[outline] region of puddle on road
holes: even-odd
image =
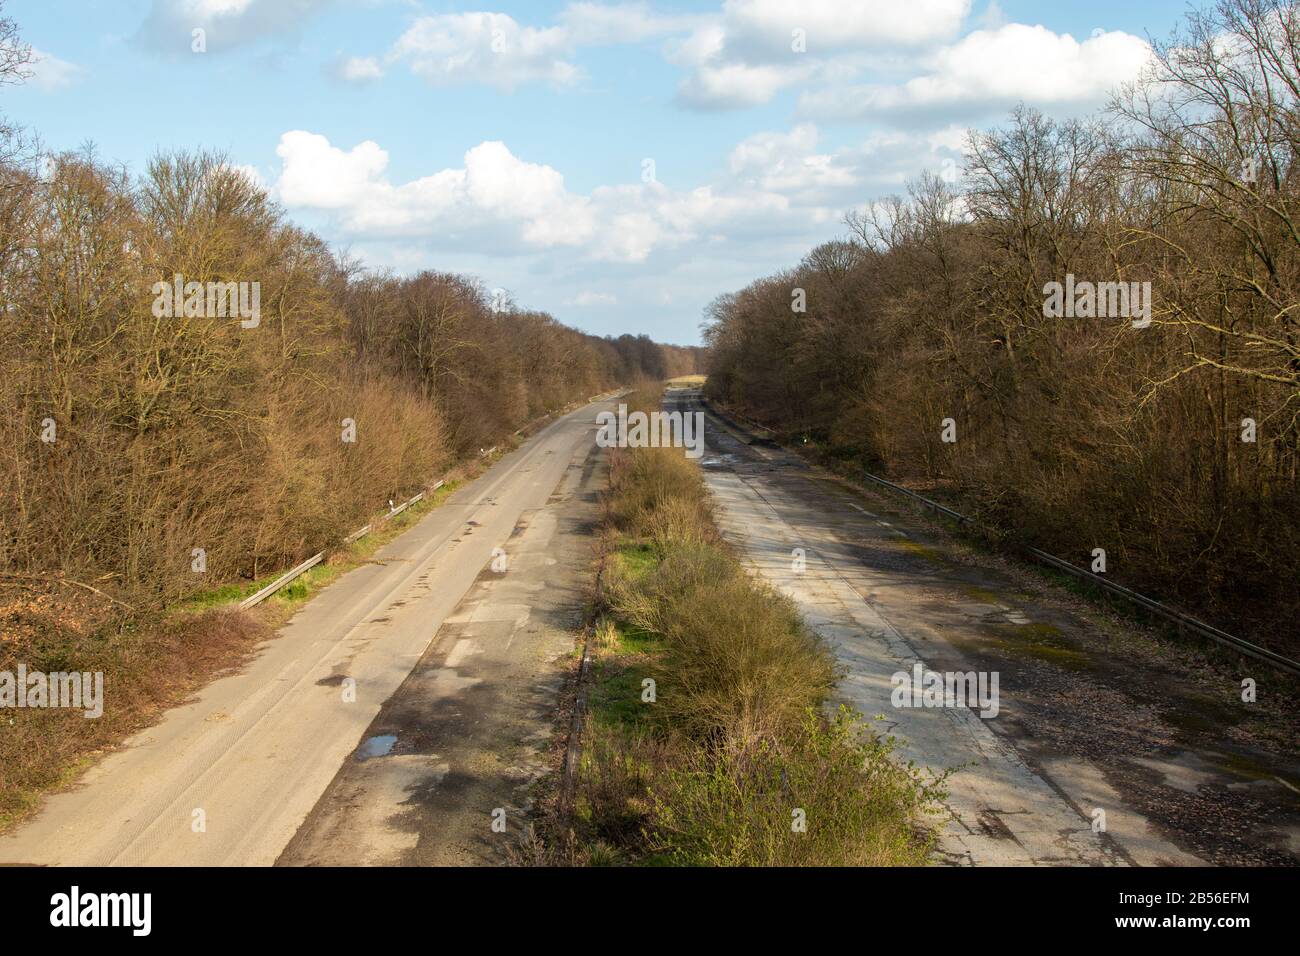
[[[398,738],[397,735],[389,734],[377,735],[368,738],[357,748],[356,759],[363,760],[378,757],[387,756],[392,750]]]

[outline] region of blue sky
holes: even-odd
[[[214,148],[263,181],[294,219],[377,268],[462,270],[567,323],[598,333],[646,332],[663,341],[695,342],[703,308],[713,297],[796,261],[814,244],[843,234],[842,214],[894,191],[927,168],[940,171],[960,163],[962,129],[994,125],[1021,100],[1060,117],[1090,112],[1146,62],[1145,37],[1165,38],[1187,10],[1184,2],[1028,2],[1024,0],[739,0],[709,3],[444,3],[407,0],[9,0],[4,9],[43,58],[26,85],[0,90],[0,110],[58,151],[93,143],[101,157],[140,171],[157,150]]]

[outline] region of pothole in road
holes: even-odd
[[[365,760],[390,754],[398,739],[396,734],[384,734],[369,737],[359,746],[356,752],[356,759]]]

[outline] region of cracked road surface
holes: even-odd
[[[588,446],[577,449],[545,509],[525,511],[504,547],[505,563],[487,567],[443,625],[414,670],[374,720],[361,747],[342,766],[277,865],[498,865],[512,862],[511,853],[527,830],[537,782],[552,768],[548,759],[558,699],[581,625],[585,590],[589,582],[593,534],[598,515],[598,493],[607,483],[606,459]]]
[[[894,500],[852,492],[791,453],[759,441],[709,413],[702,471],[715,500],[719,525],[759,574],[794,600],[807,620],[830,644],[845,672],[837,695],[898,739],[900,755],[935,771],[951,770],[949,817],[939,834],[939,858],[958,865],[1112,865],[1295,864],[1300,850],[1300,762],[1296,760],[1294,724],[1272,711],[1267,720],[1234,697],[1242,675],[1197,659],[1194,652],[1149,643],[1098,622],[1045,586],[1006,572],[984,555],[965,561],[952,541]],[[919,664],[938,672],[999,672],[1001,710],[985,720],[969,707],[894,708],[891,675]],[[698,390],[669,390],[666,406],[700,409]],[[1284,700],[1277,677],[1246,668]],[[802,549],[805,567],[797,571],[795,548]]]
[[[561,519],[555,508],[592,480],[595,415],[608,401],[563,416],[503,458],[378,552],[371,562],[344,575],[304,606],[241,672],[219,679],[90,769],[73,790],[49,797],[38,817],[0,839],[0,863],[91,865],[271,865],[310,816],[314,827],[327,827],[336,817],[312,810],[343,767],[376,769],[363,775],[377,802],[347,818],[358,839],[328,854],[330,863],[388,862],[422,846],[417,831],[434,834],[441,848],[419,859],[468,859],[474,839],[454,808],[475,788],[474,777],[511,783],[489,785],[492,807],[505,806],[510,829],[516,829],[527,796],[519,787],[536,772],[529,750],[552,726],[558,657],[573,646],[556,609],[572,599],[547,552],[551,542],[582,520],[571,507]],[[368,729],[402,682],[428,691],[431,708],[413,737],[399,714],[411,696],[401,694],[381,720],[396,720],[396,739],[390,742]],[[411,818],[389,831],[386,811],[409,798],[412,786],[420,792]],[[495,547],[515,556],[498,582],[490,579]],[[304,835],[291,856],[319,860],[313,841]],[[347,678],[355,680],[355,701],[346,700]],[[439,831],[440,813],[456,821]],[[485,749],[471,754],[470,737]]]

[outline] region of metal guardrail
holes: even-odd
[[[321,551],[286,573],[254,594],[240,602],[239,607],[242,610],[250,608],[266,600],[285,586],[321,562],[325,556],[325,552]]]
[[[963,524],[975,524],[973,520],[949,508],[922,496],[912,491],[880,477],[864,472],[865,477],[884,486],[901,493]]]
[[[290,570],[252,595],[241,601],[238,606],[241,610],[250,608],[261,603],[324,560],[327,552],[321,551]],[[446,479],[441,479],[425,491],[421,492],[394,508],[381,520],[389,520],[424,498],[427,492],[435,491],[444,486]],[[344,543],[351,544],[372,531],[375,523],[371,522],[344,538]]]
[[[551,411],[531,421],[514,432],[511,437],[518,437],[526,430],[555,416],[566,413],[571,410],[580,407],[584,404],[589,404],[615,397],[624,393],[617,390],[590,397],[585,402],[575,402],[561,409]]]
[[[1181,633],[1190,633],[1210,640],[1244,655],[1300,677],[1300,663],[1270,650],[1230,634],[1164,604],[1039,549],[1020,544],[1019,548],[1037,561],[1092,584],[1105,591],[1124,598],[1150,612],[1177,625]],[[965,525],[978,526],[976,521],[952,509],[886,479],[864,472],[866,478],[916,501],[949,518]],[[727,413],[733,418],[772,434],[771,430],[733,414]]]
[[[1124,598],[1144,609],[1177,625],[1180,632],[1195,634],[1293,674],[1300,675],[1300,663],[1270,650],[1223,631],[1193,617],[1040,549],[1025,545],[1019,545],[1020,549],[1038,561],[1089,583],[1103,590]],[[864,473],[867,478],[917,501],[934,510],[963,524],[976,525],[974,520],[897,484],[869,473]]]

